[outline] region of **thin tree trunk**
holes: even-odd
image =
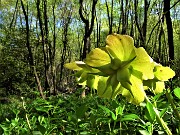
[[[142,46],[144,46],[145,48],[146,44],[146,40],[147,28],[147,23],[148,19],[147,14],[148,16],[148,11],[150,3],[150,2],[147,1],[149,0],[144,0],[144,20],[142,28],[142,32],[143,38]]]
[[[43,23],[41,15],[40,6],[40,0],[37,0],[37,4],[36,2],[37,8],[37,13],[38,17],[37,15],[39,22],[39,24],[41,32],[42,41],[43,49],[44,63],[44,68],[45,72],[44,70],[45,76],[45,89],[46,91],[49,87],[48,80],[48,62],[47,51],[48,47],[47,47],[46,43],[45,39],[46,40],[44,32]]]
[[[12,26],[14,21],[14,19],[16,23],[17,15],[16,16],[17,12],[18,2],[18,0],[16,2],[15,10],[14,11],[12,20],[10,24],[10,30]],[[15,20],[15,18],[16,18],[16,19]]]
[[[106,1],[106,6],[108,19],[109,27],[109,34],[113,33],[112,32],[112,28],[113,18],[113,0],[112,0],[111,5],[111,13],[110,13],[108,4],[107,0]]]
[[[38,89],[42,98],[46,98],[45,97],[43,93],[43,90],[42,89],[40,80],[38,76],[34,62],[34,58],[32,52],[32,50],[30,44],[30,38],[29,40],[30,36],[29,29],[28,14],[27,15],[28,11],[26,13],[26,11],[22,0],[21,0],[21,4],[23,12],[25,17],[26,25],[26,43],[27,41],[26,45],[29,53],[29,63],[31,67],[32,70],[33,68],[33,71],[37,85],[38,85]],[[26,9],[28,10],[28,8]]]
[[[52,60],[52,66],[51,67],[53,79],[53,90],[54,88],[53,93],[55,96],[56,92],[56,69],[53,67],[55,67],[55,63],[54,62],[55,57],[56,53],[55,55],[56,45],[56,21],[55,12],[55,8],[56,0],[55,1],[53,7],[52,5],[53,13],[53,24],[54,22],[53,29],[53,48],[51,49],[53,49],[51,58]]]
[[[173,34],[173,30],[172,23],[170,15],[170,0],[164,0],[164,11],[166,19],[167,30],[168,38],[169,52],[169,60],[171,60],[169,61],[174,60],[174,49]]]

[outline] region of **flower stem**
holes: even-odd
[[[145,96],[146,102],[150,103],[153,107],[153,112],[154,110],[157,120],[157,121],[165,131],[167,135],[172,135],[171,131],[170,130],[167,125],[161,117],[160,118],[159,112],[156,107],[152,104],[146,95]]]

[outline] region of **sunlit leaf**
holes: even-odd
[[[152,79],[148,80],[144,80],[143,82],[143,85],[148,87],[149,88],[154,91],[155,95],[156,94],[163,92],[164,88],[165,90],[165,85],[163,81],[156,81],[156,79]]]
[[[66,68],[73,70],[82,70],[82,68],[75,63],[77,62],[70,62],[72,63],[67,63],[63,66]]]
[[[107,81],[109,77],[100,77],[98,84],[98,87],[97,92],[100,97],[106,97],[106,94],[108,98],[109,96],[109,94],[111,91],[108,93],[107,88]]]
[[[154,111],[153,106],[151,103],[147,102],[146,107],[148,111],[150,118],[149,122],[150,121],[152,124],[154,122],[156,115]]]
[[[128,85],[130,86],[130,89],[125,89],[125,87],[122,91],[122,95],[127,98],[128,101],[134,104],[138,105],[143,101],[144,101],[145,96],[145,92],[144,91],[142,79],[140,79],[142,76],[142,74],[136,71],[134,71],[130,77],[130,81],[132,85]]]
[[[97,92],[100,97],[102,97],[110,99],[110,98],[112,99],[116,97],[120,92],[120,85],[118,82],[117,84],[115,80],[114,82],[111,80],[117,77],[113,77],[112,79],[112,75],[111,77],[100,77],[98,84]]]
[[[117,72],[117,79],[119,82],[123,82],[121,81],[125,82],[129,82],[130,83],[129,79],[131,75],[131,73],[129,69],[127,68],[122,68],[124,69],[119,69]]]
[[[174,93],[176,96],[177,97],[180,99],[180,88],[178,87],[174,89]]]
[[[98,86],[99,76],[95,76],[95,75],[88,74],[87,81],[87,86],[94,89],[97,89]]]
[[[87,56],[85,60],[85,63],[90,66],[95,67],[101,67],[107,65],[111,63],[111,59],[107,53],[105,51],[98,48],[96,48],[92,50]]]
[[[164,88],[165,90],[165,85],[163,81],[161,81],[163,82],[159,81],[155,83],[155,89],[154,90],[155,94],[157,94],[163,92]]]
[[[126,61],[130,60],[136,56],[134,49],[134,43],[133,39],[129,36],[125,35],[113,34],[112,35],[108,35],[106,39],[106,44],[107,42],[106,48],[112,58],[117,58],[121,61]]]
[[[168,81],[168,79],[173,78],[175,76],[175,72],[169,67],[164,67],[160,65],[156,66],[154,68],[154,74],[157,79],[161,81]]]
[[[131,65],[133,68],[134,69],[139,71],[143,73],[143,80],[152,79],[154,78],[153,67],[154,69],[154,62],[153,64],[152,59],[147,53],[144,49],[145,48],[140,47],[140,48],[135,49],[136,53],[136,57],[134,61],[132,61]]]

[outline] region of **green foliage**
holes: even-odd
[[[152,59],[142,47],[138,48],[135,47],[133,39],[129,36],[125,35],[113,34],[106,37],[106,41],[107,45],[103,48],[96,48],[91,51],[87,56],[84,62],[75,62],[66,64],[65,67],[73,70],[77,70],[78,72],[76,75],[78,78],[79,83],[83,83],[83,85],[87,84],[86,85],[92,88],[97,89],[98,95],[101,97],[110,98],[114,99],[117,95],[122,94],[130,102],[137,105],[144,101],[145,93],[144,89],[150,88],[156,93],[161,93],[164,88],[164,81],[167,81],[175,75],[174,71],[168,67],[164,67],[161,65],[156,63]]]
[[[10,104],[0,104],[1,109],[0,116],[1,120],[0,127],[0,134],[37,134],[41,135],[56,134],[108,134],[142,134],[145,132],[149,134],[158,134],[162,133],[165,134],[165,131],[159,126],[156,118],[154,113],[152,104],[147,103],[146,108],[143,102],[137,109],[137,106],[130,104],[129,105],[123,97],[118,97],[113,100],[109,100],[93,96],[88,95],[83,99],[76,96],[79,92],[78,90],[77,93],[70,95],[61,95],[47,98],[46,100],[38,98],[36,99],[29,99],[23,98],[20,100],[15,100]],[[178,121],[174,115],[171,105],[167,102],[163,92],[151,98],[152,103],[155,104],[160,111],[160,115],[170,127],[173,134],[179,133],[178,128]]]
[[[178,87],[174,89],[174,93],[176,96],[177,97],[180,99],[180,88]]]

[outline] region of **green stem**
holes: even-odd
[[[146,102],[150,103],[153,107],[153,109],[156,115],[157,121],[165,131],[167,135],[172,135],[171,131],[170,130],[167,125],[161,117],[160,118],[159,112],[156,107],[152,104],[146,95],[145,96]]]
[[[173,101],[173,98],[171,94],[169,89],[167,90],[166,91],[166,96],[168,99],[168,100],[170,103],[174,112],[177,117],[180,123],[180,112],[179,114],[178,110],[175,105]]]
[[[31,129],[30,123],[28,117],[27,111],[25,105],[24,98],[22,97],[21,96],[23,108],[24,109],[26,113],[25,112],[26,121],[30,130],[31,133],[32,131],[32,127]]]
[[[119,124],[120,124],[120,135],[122,135],[122,125],[121,120]]]

